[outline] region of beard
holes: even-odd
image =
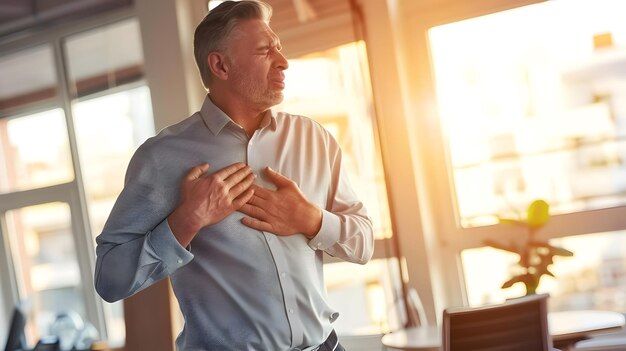
[[[267,78],[258,79],[249,74],[248,74],[237,68],[233,67],[230,77],[231,77],[235,91],[244,99],[244,102],[249,103],[258,108],[265,110],[282,102],[284,97],[282,89],[272,88]]]

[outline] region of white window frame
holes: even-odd
[[[403,63],[401,69],[409,79],[403,86],[404,102],[410,112],[408,118],[414,142],[411,146],[418,187],[423,190],[421,201],[424,226],[421,231],[425,241],[431,243],[426,257],[418,257],[419,253],[409,253],[409,261],[430,265],[430,271],[440,273],[431,275],[431,280],[422,279],[417,283],[428,286],[422,290],[439,292],[433,302],[435,306],[435,315],[439,321],[442,309],[447,306],[468,304],[460,256],[462,250],[484,246],[484,239],[495,238],[504,242],[517,241],[524,237],[519,232],[501,224],[464,229],[460,224],[455,203],[447,152],[437,111],[435,96],[434,72],[429,54],[428,31],[432,27],[540,2],[536,0],[493,0],[471,1],[460,0],[415,2],[410,0],[398,0],[398,29],[401,34],[401,45],[405,50],[401,56]],[[574,235],[624,230],[626,225],[623,219],[626,214],[626,206],[555,215],[540,234],[540,239],[550,239]]]
[[[7,228],[4,220],[6,212],[24,207],[56,202],[68,203],[71,215],[71,225],[80,272],[82,293],[86,311],[86,317],[106,340],[107,334],[103,304],[94,288],[93,273],[95,269],[95,254],[94,237],[90,226],[80,164],[76,142],[69,85],[67,70],[67,61],[63,47],[63,42],[67,37],[135,17],[134,9],[124,8],[57,27],[36,29],[23,38],[8,36],[0,38],[0,52],[3,56],[37,46],[48,45],[54,50],[54,68],[57,76],[58,90],[55,98],[40,102],[36,102],[10,110],[3,111],[3,116],[10,118],[19,117],[50,109],[62,108],[65,116],[74,175],[74,180],[70,182],[36,189],[0,194],[0,251],[4,259],[0,259],[0,272],[3,278],[3,283],[0,287],[2,310],[10,312],[20,300],[12,257],[9,245]],[[11,314],[7,313],[4,317],[4,325],[8,325]]]
[[[82,295],[85,305],[87,319],[105,336],[104,321],[102,311],[102,305],[94,294],[93,283],[93,267],[92,258],[95,254],[93,246],[85,233],[90,234],[89,225],[83,213],[77,182],[72,182],[31,190],[9,193],[0,195],[0,232],[2,239],[3,251],[7,253],[5,259],[0,264],[3,270],[12,281],[4,289],[4,283],[2,293],[5,298],[5,306],[16,306],[21,299],[16,284],[16,278],[13,261],[8,244],[8,233],[6,229],[5,216],[6,212],[26,207],[56,202],[64,203],[69,206],[71,215],[71,227],[76,255],[80,270]]]

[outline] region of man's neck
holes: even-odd
[[[234,122],[243,128],[248,136],[251,137],[256,129],[258,129],[260,124],[267,109],[256,108],[242,104],[227,98],[223,97],[218,94],[209,94],[208,96],[215,105],[221,110]]]

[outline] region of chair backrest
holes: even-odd
[[[500,351],[547,351],[552,350],[552,341],[549,333],[547,313],[547,294],[540,294],[511,299],[501,304],[476,307],[459,307],[445,309],[443,315],[442,339],[443,351],[472,351],[477,350]]]
[[[423,304],[416,289],[411,287],[408,291],[408,302],[411,309],[416,316],[418,320],[417,319],[418,326],[428,326],[429,324],[425,311]]]

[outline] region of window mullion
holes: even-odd
[[[81,275],[83,295],[85,302],[87,318],[98,330],[102,336],[106,336],[106,331],[103,308],[95,293],[92,273],[95,268],[95,249],[91,241],[92,235],[90,226],[86,199],[77,145],[75,129],[73,119],[72,108],[66,58],[62,46],[62,36],[54,39],[53,45],[56,70],[60,87],[59,92],[62,102],[62,107],[65,113],[66,122],[75,180],[72,188],[70,206],[72,217],[72,229]]]
[[[13,260],[10,250],[8,239],[5,217],[5,212],[0,209],[0,253],[3,253],[0,256],[4,258],[0,260],[0,275],[8,278],[3,280],[2,288],[0,293],[3,299],[2,303],[6,312],[9,313],[19,300],[19,296],[16,277],[14,269]]]

